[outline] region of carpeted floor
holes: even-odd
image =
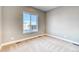
[[[20,43],[13,45],[11,45],[11,46],[4,49],[4,51],[11,52],[79,52],[79,46],[73,45],[72,43],[66,42],[62,40],[50,37],[46,36],[42,36],[44,37],[40,37],[35,39],[30,40]],[[9,48],[10,48],[10,49],[9,50]]]

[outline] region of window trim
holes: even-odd
[[[31,13],[30,12],[25,12],[25,11],[23,11],[23,14],[26,13],[26,14],[36,15],[37,16],[37,31],[31,31],[31,32],[24,32],[24,23],[23,23],[23,34],[37,33],[39,30],[38,30],[38,15],[37,14]],[[31,17],[30,17],[30,25],[31,25]],[[23,17],[23,16],[22,16]],[[23,19],[23,18],[22,19]]]

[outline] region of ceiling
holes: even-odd
[[[41,10],[46,12],[50,10],[58,7],[59,6],[33,6],[33,7]]]

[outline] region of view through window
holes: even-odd
[[[38,32],[38,17],[39,16],[35,15],[29,13],[23,12],[23,33],[29,33],[34,32]]]

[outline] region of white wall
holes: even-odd
[[[2,42],[4,42],[2,43],[14,40],[17,40],[25,38],[32,36],[39,35],[40,34],[44,34],[45,32],[45,23],[44,25],[45,21],[44,23],[45,17],[45,13],[41,11],[31,7],[19,7],[15,6],[17,7],[10,6],[7,6],[3,7],[3,31],[4,33]],[[38,24],[39,29],[38,27],[39,31],[37,33],[25,34],[23,34],[23,21],[22,14],[23,16],[23,11],[30,12],[34,14],[37,14],[39,18],[38,21],[39,26]]]
[[[57,8],[48,12],[47,15],[47,33],[49,34],[58,36],[69,40],[72,41],[79,43],[79,7],[59,7],[61,8]]]
[[[2,37],[2,7],[0,5],[0,43],[1,45]]]

